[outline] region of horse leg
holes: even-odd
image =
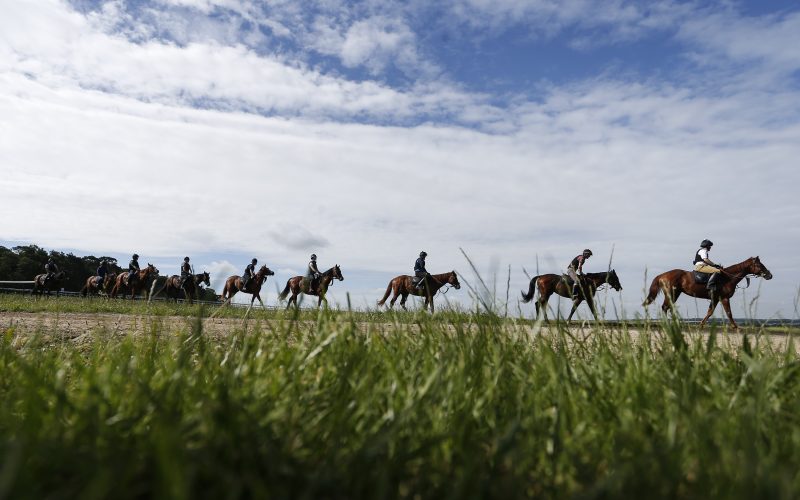
[[[407,311],[405,304],[408,297],[408,293],[402,293],[401,292],[402,296],[400,304],[403,309]]]
[[[718,301],[717,299],[713,299],[710,304],[706,315],[701,322],[699,326],[702,328],[705,324],[712,314],[716,306]]]
[[[731,323],[734,330],[738,330],[738,326],[733,318],[730,306],[729,298],[722,298],[721,302],[728,318]]]
[[[260,292],[257,292],[255,295],[258,299],[263,309],[266,310],[266,307],[263,301],[260,296]]]
[[[664,292],[664,301],[662,305],[662,310],[666,315],[670,309],[674,307],[675,302],[682,292],[676,289],[669,290],[665,289]]]
[[[394,288],[393,293],[394,294],[390,302],[390,308],[394,308],[393,307],[396,301],[400,296],[400,294],[398,290]]]
[[[577,309],[579,305],[583,300],[582,298],[577,298],[572,301],[573,303],[570,313],[567,319],[568,324],[570,322],[572,317]]]
[[[594,317],[595,321],[598,321],[598,317],[595,305],[593,298],[593,296],[590,296],[586,298],[587,305],[589,306],[592,313]]]

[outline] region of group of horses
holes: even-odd
[[[666,313],[672,308],[680,295],[685,294],[693,297],[710,300],[709,308],[700,325],[704,326],[720,301],[733,328],[738,328],[731,311],[730,300],[742,279],[749,283],[750,276],[762,277],[767,280],[772,279],[772,274],[758,257],[751,257],[742,262],[722,269],[715,292],[708,290],[704,284],[696,282],[692,271],[676,269],[659,274],[653,280],[643,306],[653,303],[660,292],[664,292],[662,310]],[[578,292],[573,296],[572,287],[564,275],[546,274],[531,277],[528,292],[521,291],[523,303],[530,303],[538,289],[539,296],[535,303],[537,320],[541,314],[547,321],[547,303],[553,294],[572,299],[572,307],[567,320],[571,320],[579,305],[585,300],[596,320],[597,314],[594,298],[596,291],[605,284],[617,291],[623,290],[616,272],[611,268],[608,272],[587,273],[579,277]],[[419,287],[410,275],[400,275],[391,280],[382,299],[377,302],[382,307],[391,293],[390,309],[400,297],[400,306],[404,308],[409,294],[425,298],[424,307],[434,312],[433,298],[445,287],[461,288],[456,271],[446,273],[429,275]],[[129,293],[132,298],[148,290],[160,273],[151,263],[145,268],[135,273],[133,282],[129,282],[129,272],[109,273],[101,282],[96,275],[89,277],[81,291],[82,296],[103,292],[112,298]],[[318,297],[317,307],[327,303],[326,294],[333,281],[344,279],[339,264],[321,273],[317,286],[313,287],[310,279],[300,276],[290,277],[279,297],[282,302],[291,293],[287,306],[297,305],[298,295],[304,294]],[[220,298],[225,306],[239,292],[251,294],[250,308],[256,299],[265,307],[260,295],[261,288],[274,272],[263,265],[245,285],[241,276],[235,275],[227,278]],[[169,276],[159,292],[148,294],[149,299],[161,293],[177,301],[182,291],[190,303],[197,297],[200,284],[211,285],[208,271],[193,275],[182,283],[178,275]],[[57,290],[65,275],[62,270],[45,283],[45,273],[35,277],[33,293]]]

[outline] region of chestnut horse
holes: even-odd
[[[80,290],[80,294],[85,297],[89,294],[99,295],[101,291],[108,295],[116,280],[116,273],[107,273],[103,279],[102,283],[98,283],[98,276],[91,276],[87,278],[84,287]]]
[[[46,274],[40,274],[35,276],[32,290],[31,291],[31,296],[35,293],[41,295],[45,292],[49,295],[54,290],[56,291],[56,295],[60,296],[60,285],[63,280],[66,279],[66,271],[61,271],[54,274],[52,278],[45,283]]]
[[[168,299],[172,299],[177,303],[181,290],[183,290],[187,299],[190,304],[195,300],[200,283],[205,283],[206,286],[210,286],[210,274],[206,272],[192,275],[192,276],[184,282],[183,287],[180,286],[180,277],[177,275],[173,275],[167,278],[163,286],[154,294],[154,296],[164,292]]]
[[[536,319],[538,319],[540,312],[544,314],[545,321],[549,321],[547,317],[547,303],[552,294],[556,293],[560,296],[572,299],[573,305],[567,320],[569,322],[582,301],[586,300],[595,319],[598,319],[593,297],[600,285],[608,284],[617,291],[621,291],[622,287],[614,269],[607,272],[597,273],[585,273],[582,277],[577,296],[573,298],[571,294],[572,285],[567,283],[565,275],[549,274],[536,276],[531,279],[528,293],[522,292],[522,302],[527,303],[533,299],[537,287],[539,292],[539,298],[536,302]]]
[[[297,307],[297,296],[301,293],[308,295],[318,295],[318,308],[324,300],[327,308],[327,300],[325,295],[334,278],[342,282],[343,278],[339,265],[338,264],[321,274],[320,281],[316,290],[310,291],[311,280],[303,276],[296,276],[289,279],[284,289],[279,295],[280,301],[284,300],[291,290],[292,295],[287,304],[287,309],[294,303]]]
[[[434,307],[433,298],[441,287],[448,285],[460,290],[460,285],[455,270],[447,273],[431,275],[426,279],[426,285],[420,289],[414,284],[410,275],[401,275],[394,278],[389,282],[385,294],[382,299],[377,302],[379,306],[384,305],[391,292],[394,294],[388,307],[392,307],[399,296],[402,296],[400,304],[403,309],[406,309],[405,303],[409,295],[421,296],[425,296],[425,302],[423,308],[427,309],[429,305],[432,313],[434,312]]]
[[[270,270],[267,266],[263,265],[255,274],[248,283],[246,288],[242,286],[242,279],[239,275],[230,276],[225,283],[221,298],[223,302],[223,306],[228,304],[237,292],[252,294],[250,307],[252,307],[255,299],[258,299],[264,309],[265,307],[264,303],[260,296],[260,291],[268,276],[273,276],[274,272]]]
[[[666,295],[661,309],[666,313],[682,293],[698,298],[711,300],[707,313],[699,325],[703,327],[712,314],[718,302],[722,302],[723,308],[734,330],[739,328],[731,314],[730,299],[734,294],[738,284],[741,280],[746,278],[749,286],[749,276],[763,277],[767,280],[772,279],[772,274],[756,256],[734,265],[722,269],[721,274],[717,279],[717,291],[712,295],[704,283],[700,284],[696,283],[692,271],[687,271],[676,269],[660,274],[653,279],[648,295],[643,305],[646,306],[654,302],[659,292],[664,291]]]
[[[137,278],[133,284],[129,286],[128,279],[129,273],[125,271],[120,272],[116,277],[115,282],[110,294],[110,298],[116,298],[117,294],[122,292],[124,296],[126,290],[130,290],[130,298],[132,299],[147,289],[150,284],[150,279],[158,278],[159,272],[152,264],[148,263],[147,267],[134,273]]]

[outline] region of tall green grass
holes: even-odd
[[[635,339],[627,330],[576,333],[560,328],[545,331],[521,322],[514,327],[493,315],[463,315],[466,322],[418,315],[372,324],[366,334],[354,315],[334,311],[315,313],[314,321],[280,321],[261,331],[257,322],[244,325],[219,342],[206,337],[201,316],[174,332],[154,318],[146,336],[118,335],[95,329],[89,342],[52,342],[53,335],[24,336],[9,328],[0,340],[0,498],[120,498],[143,497],[198,498],[274,497],[281,498],[664,497],[791,498],[800,493],[800,367],[792,344],[783,352],[748,338],[739,350],[721,344],[715,331],[703,338],[688,338],[678,322],[669,321]]]

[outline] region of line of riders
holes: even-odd
[[[710,260],[709,253],[714,243],[704,238],[692,261],[693,271],[688,272],[677,269],[663,273],[655,277],[644,305],[652,303],[660,291],[665,291],[664,313],[670,308],[681,293],[711,300],[708,312],[701,325],[707,320],[720,300],[732,324],[736,327],[730,312],[729,300],[741,280],[754,276],[771,279],[772,275],[756,256],[728,268]],[[556,293],[573,301],[569,321],[580,303],[585,299],[595,317],[597,317],[593,297],[598,287],[607,284],[619,292],[622,288],[614,269],[601,273],[583,273],[585,262],[593,255],[591,249],[586,249],[572,259],[563,275],[549,274],[536,276],[531,279],[528,293],[522,292],[523,302],[530,302],[538,288],[539,298],[536,303],[537,319],[541,311],[547,319],[546,303],[552,294]],[[444,285],[460,289],[456,271],[432,276],[426,269],[426,252],[422,250],[415,262],[413,276],[401,275],[391,280],[379,305],[383,305],[393,291],[390,308],[400,296],[403,309],[408,295],[425,296],[425,306],[433,310],[433,297]],[[291,290],[294,304],[299,293],[319,295],[321,304],[328,286],[333,279],[344,280],[338,265],[322,273],[317,264],[317,256],[312,254],[304,277],[291,278],[280,296],[282,301]],[[275,274],[264,266],[256,272],[257,259],[253,257],[241,277],[233,276],[226,283],[222,298],[229,300],[238,291],[250,293],[263,304],[258,293],[266,277]],[[141,274],[138,255],[134,254],[128,265],[127,274],[123,279],[126,286],[132,287]],[[51,257],[45,265],[46,274],[36,278],[43,290],[59,273],[59,269]],[[176,288],[183,289],[193,276],[189,257],[185,257],[180,269],[180,275]],[[109,273],[108,262],[102,261],[97,269],[96,288],[101,289]],[[208,284],[208,273],[202,273],[204,280]]]

